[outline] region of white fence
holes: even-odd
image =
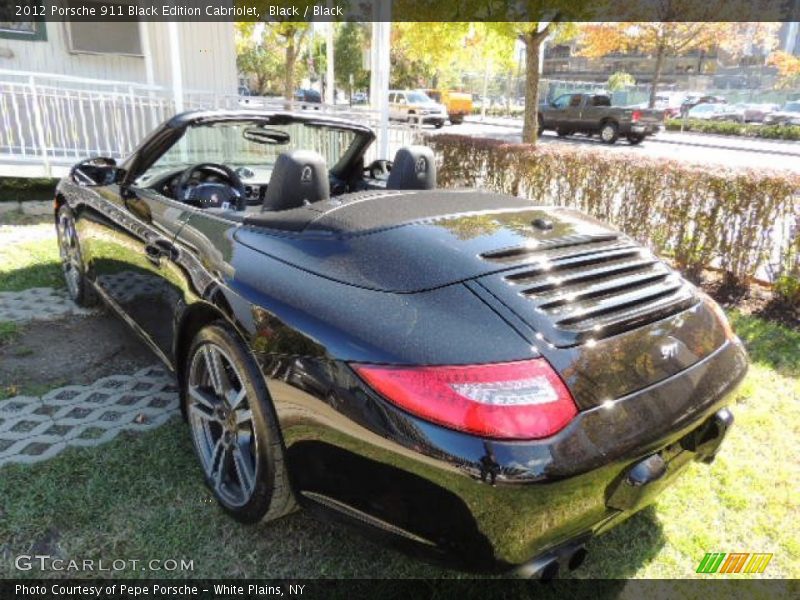
[[[78,160],[91,156],[125,157],[160,123],[175,114],[175,100],[169,89],[126,82],[97,80],[56,75],[0,70],[0,174],[14,174],[18,165],[29,167],[18,174],[25,176],[49,176]],[[235,95],[222,95],[188,91],[183,98],[184,110],[203,108],[249,108],[269,110],[314,110],[352,119],[377,129],[380,120],[376,113],[344,107],[282,101],[278,99],[240,98]],[[388,129],[390,155],[399,147],[412,143],[418,138],[419,124],[393,124]],[[374,143],[366,159],[377,158]]]

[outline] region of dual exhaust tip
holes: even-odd
[[[548,582],[556,579],[562,566],[572,571],[580,567],[586,559],[588,552],[583,544],[571,546],[546,554],[531,561],[521,566],[516,570],[516,574],[520,577],[528,579],[537,579],[543,582]]]

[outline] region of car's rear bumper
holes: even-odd
[[[265,363],[265,372],[281,374],[270,383],[286,445],[286,459],[299,502],[336,519],[364,526],[366,530],[388,542],[433,559],[473,570],[490,571],[507,570],[604,531],[644,507],[693,460],[712,460],[727,430],[724,406],[746,371],[746,356],[738,342],[727,342],[715,352],[679,374],[603,406],[581,412],[567,428],[547,440],[514,443],[485,440],[423,422],[390,405],[366,388],[345,365],[306,362],[302,368]],[[636,477],[663,463],[663,473],[637,484]]]
[[[630,133],[637,135],[652,135],[656,133],[661,130],[661,124],[632,124],[630,127]]]

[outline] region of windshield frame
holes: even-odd
[[[182,113],[163,123],[145,139],[121,165],[126,174],[120,185],[130,185],[150,168],[160,158],[183,137],[189,127],[196,125],[208,125],[227,122],[245,122],[252,121],[254,125],[282,125],[294,123],[307,124],[316,124],[354,132],[355,136],[353,141],[335,165],[329,166],[329,173],[338,178],[346,178],[351,175],[354,169],[360,166],[363,155],[376,138],[375,133],[367,126],[340,118],[317,115],[303,115],[286,112],[279,112],[244,110],[240,111],[213,110],[201,110]]]

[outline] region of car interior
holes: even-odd
[[[267,173],[256,173],[254,168],[241,166],[234,168],[223,164],[207,162],[192,165],[179,172],[172,171],[147,182],[145,187],[155,190],[167,197],[231,220],[242,221],[249,215],[264,213],[276,213],[313,205],[337,198],[337,205],[359,196],[359,192],[374,190],[423,190],[436,188],[436,166],[432,150],[424,146],[409,146],[398,149],[393,161],[377,160],[361,170],[361,175],[348,182],[343,182],[331,173],[322,154],[308,150],[294,150],[280,153],[272,167],[267,184],[245,183]]]

